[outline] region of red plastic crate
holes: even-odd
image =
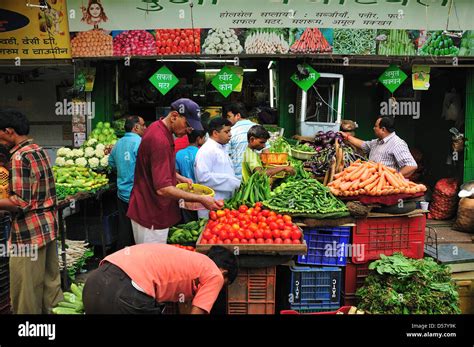
[[[364,284],[365,280],[369,273],[369,269],[368,268],[370,263],[359,264],[347,263],[345,270],[344,277],[344,287],[343,294],[346,296],[351,295],[355,295],[356,291]]]
[[[341,307],[335,311],[318,312],[304,313],[299,312],[295,310],[284,310],[280,311],[280,314],[285,315],[300,315],[304,314],[315,315],[334,315],[339,313],[348,314],[348,313],[351,308],[351,306],[343,306]]]
[[[276,276],[276,266],[263,268],[243,268],[239,269],[239,273],[236,279],[232,285],[228,286],[227,295],[227,314],[275,314],[275,298]]]
[[[396,252],[401,252],[407,257],[418,259],[422,258],[424,254],[424,248],[426,221],[425,215],[420,216],[410,217],[367,218],[357,220],[353,233],[353,239],[352,243],[355,250],[360,250],[362,254],[352,254],[352,262],[358,264],[379,259],[381,254],[390,255]]]

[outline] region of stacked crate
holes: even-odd
[[[424,258],[424,246],[426,222],[426,215],[416,214],[412,216],[372,217],[362,219],[358,219],[352,233],[352,241],[353,249],[360,250],[360,254],[353,254],[344,271],[344,287],[342,293],[342,300],[344,305],[357,306],[356,292],[364,283],[365,279],[369,273],[369,266],[370,262],[380,259],[380,254],[391,255],[397,252],[403,253],[407,257],[418,259]]]
[[[307,254],[298,256],[297,261],[297,266],[291,267],[291,292],[290,297],[291,309],[303,313],[307,313],[337,310],[341,305],[342,269],[346,264],[346,250],[350,239],[351,227],[330,227],[308,228],[303,228],[304,236],[308,250]]]
[[[9,260],[7,252],[7,242],[10,230],[11,224],[11,220],[9,215],[0,217],[0,224],[0,288],[0,314],[7,314],[11,313],[10,302],[10,294],[9,271]]]

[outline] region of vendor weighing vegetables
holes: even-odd
[[[363,141],[343,132],[341,133],[346,141],[369,154],[369,160],[379,163],[381,163],[398,171],[405,177],[409,177],[417,168],[416,162],[410,152],[407,143],[395,134],[395,125],[393,117],[382,116],[377,119],[374,128],[374,132],[377,138],[370,141]]]
[[[215,246],[210,249],[207,255],[193,252],[169,245],[159,244],[142,244],[125,248],[110,255],[104,259],[98,269],[94,270],[87,279],[83,292],[83,301],[86,314],[162,314],[165,302],[177,302],[184,303],[192,301],[191,314],[206,314],[210,312],[223,286],[234,281],[238,272],[238,261],[236,256],[230,251],[222,247]]]
[[[290,166],[284,166],[272,168],[264,170],[262,162],[259,155],[256,151],[264,149],[267,141],[270,137],[269,132],[261,125],[254,125],[249,130],[247,134],[248,144],[243,156],[242,169],[242,178],[244,182],[247,182],[252,174],[256,171],[263,171],[270,177],[283,171],[292,174],[296,171]]]

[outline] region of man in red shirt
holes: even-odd
[[[234,281],[238,272],[238,259],[232,252],[221,246],[213,246],[206,255],[181,249],[175,246],[159,244],[142,244],[125,248],[105,258],[99,267],[90,274],[86,281],[83,293],[84,308],[87,314],[161,314],[163,309],[163,303],[168,302],[186,303],[192,301],[191,314],[206,314],[210,312],[223,286]]]
[[[57,204],[54,178],[47,153],[29,138],[29,123],[27,118],[20,112],[6,110],[0,112],[0,144],[10,149],[11,158],[10,163],[10,198],[0,199],[0,210],[5,210],[13,212],[12,227],[9,242],[10,291],[13,313],[18,314],[48,314],[51,310],[63,297],[60,286],[60,278],[56,240],[58,229],[56,206]],[[0,254],[0,259],[4,254]]]
[[[192,202],[199,202],[211,211],[223,207],[223,201],[217,201],[212,197],[189,193],[175,187],[178,182],[192,184],[191,180],[176,173],[176,165],[173,134],[178,137],[188,134],[194,129],[202,130],[199,113],[200,108],[195,102],[189,99],[181,98],[171,104],[171,110],[166,117],[151,124],[142,139],[138,154],[136,163],[134,185],[131,195],[127,217],[131,218],[135,243],[166,243],[169,227],[179,222],[181,218],[178,202],[181,199]]]

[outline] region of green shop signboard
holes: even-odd
[[[234,90],[239,84],[241,79],[232,71],[229,67],[225,66],[213,78],[211,83],[224,97],[228,97]]]
[[[407,76],[401,69],[394,65],[390,65],[379,78],[379,81],[392,93],[394,93],[396,89],[398,89],[403,83],[407,78]]]
[[[307,64],[306,64],[302,67],[307,70],[308,74],[308,77],[304,78],[300,78],[298,74],[296,72],[291,76],[291,80],[297,84],[300,88],[306,92],[307,92],[310,87],[319,79],[320,75],[317,71]]]
[[[148,79],[160,92],[163,95],[167,94],[179,81],[179,79],[165,66],[163,66]]]

